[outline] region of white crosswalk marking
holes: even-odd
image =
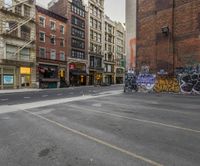
[[[8,101],[8,99],[0,99],[0,101]]]

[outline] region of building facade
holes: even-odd
[[[36,34],[35,25],[35,1],[14,0],[9,4],[4,0],[0,0],[0,19],[1,17],[0,24],[0,89],[8,89],[37,87],[36,78],[36,59],[35,38]]]
[[[136,40],[137,42],[136,35],[136,27],[137,23],[136,23],[137,5],[137,0],[126,0],[126,70],[135,69],[136,65]],[[150,2],[152,1],[150,0],[149,0]]]
[[[59,15],[50,11],[39,6],[36,6],[36,17],[37,29],[36,27],[37,36],[36,40],[37,42],[36,46],[37,58],[37,80],[39,83],[39,87],[42,88],[53,88],[62,87],[66,85],[67,79],[67,44],[67,20],[66,18]]]
[[[89,75],[89,84],[91,85],[102,84],[103,82],[103,74],[104,70],[103,66],[104,50],[104,30],[103,26],[104,22],[104,0],[88,0],[88,4],[89,15],[88,19],[89,23]]]
[[[108,16],[105,15],[104,22],[105,35],[104,42],[105,40],[104,52],[103,67],[104,65],[103,82],[110,85],[115,83],[115,49],[115,22],[111,20]]]
[[[200,0],[181,1],[183,0],[148,0],[150,1],[142,0],[137,0],[137,40],[137,67],[140,68],[143,66],[149,66],[150,70],[155,71],[153,72],[165,71],[169,73],[174,73],[177,68],[183,68],[187,66],[192,66],[196,65],[200,63],[200,40],[199,36],[200,26]]]
[[[89,78],[88,61],[89,56],[88,55],[88,14],[87,9],[85,5],[82,0],[70,0],[66,1],[60,0],[56,2],[53,2],[55,1],[50,2],[49,7],[50,10],[63,15],[64,16],[69,19],[68,26],[68,32],[67,30],[68,40],[68,72],[69,76],[68,78],[70,85],[75,86],[83,85],[87,85],[88,83]]]
[[[118,84],[122,84],[124,81],[125,72],[126,68],[126,53],[125,55],[126,47],[126,33],[125,26],[118,22],[115,22],[115,83]]]

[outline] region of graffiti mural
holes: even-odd
[[[140,89],[144,90],[149,91],[153,90],[156,80],[156,76],[152,74],[139,74],[137,78],[137,85],[138,85]]]
[[[185,94],[200,94],[200,74],[196,73],[192,74],[181,74],[179,75],[180,85],[181,92]]]
[[[154,91],[158,93],[161,92],[168,92],[179,93],[180,91],[179,81],[178,81],[176,77],[166,76],[158,76],[154,87]]]

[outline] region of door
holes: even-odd
[[[31,81],[30,75],[21,75],[21,86],[22,88],[26,88],[30,87]]]

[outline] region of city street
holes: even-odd
[[[137,93],[123,93],[123,85],[114,85],[103,87],[76,87],[63,89],[45,90],[31,92],[27,92],[0,94],[0,166],[199,166],[200,158],[200,96],[181,95],[175,94]]]

